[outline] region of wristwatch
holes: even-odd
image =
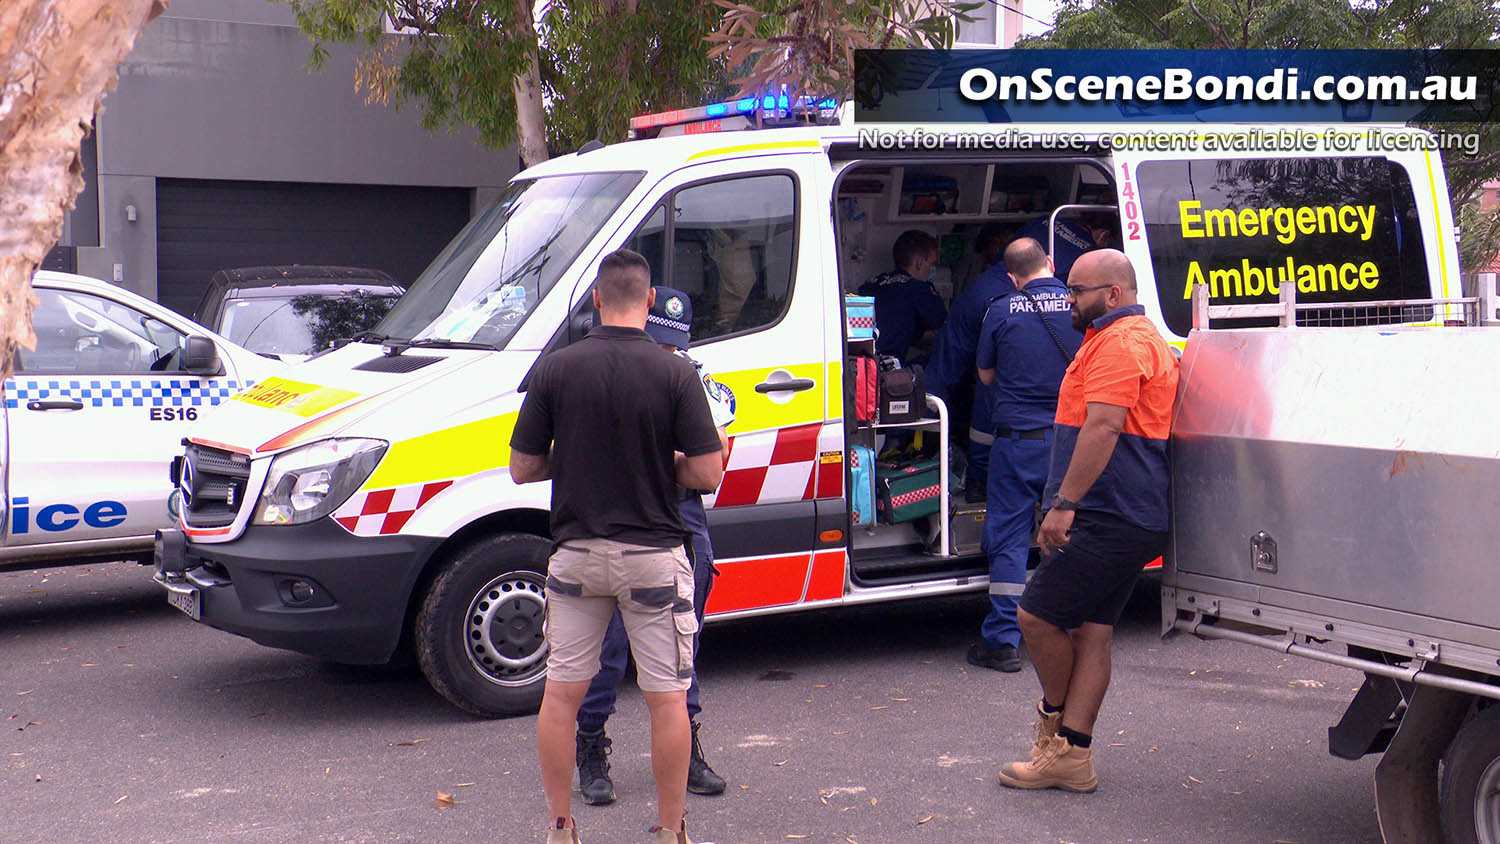
[[[1076,511],[1079,506],[1077,502],[1066,499],[1059,493],[1055,493],[1051,500],[1051,509]]]

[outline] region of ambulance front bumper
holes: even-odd
[[[231,543],[193,544],[178,530],[158,531],[155,551],[156,581],[165,589],[168,602],[199,622],[264,644],[344,663],[375,664],[390,660],[400,639],[413,587],[440,540],[435,538],[408,536],[355,537],[327,518],[301,526],[252,526]]]

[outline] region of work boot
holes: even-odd
[[[610,766],[605,757],[611,752],[611,742],[601,727],[596,733],[580,729],[576,734],[578,776],[581,795],[585,803],[591,805],[606,805],[614,802],[616,798],[609,772]]]
[[[1022,670],[1023,665],[1017,646],[1006,645],[993,649],[981,642],[971,644],[966,654],[966,660],[969,664],[1007,673],[1015,673]]]
[[[692,738],[691,754],[687,782],[687,791],[695,794],[706,795],[720,795],[726,790],[726,781],[711,768],[704,758],[698,735],[700,724],[696,721],[691,722]]]
[[[1058,788],[1078,792],[1093,792],[1097,787],[1098,782],[1092,762],[1090,749],[1075,747],[1063,736],[1055,735],[1040,741],[1029,762],[1013,762],[1005,764],[997,775],[1003,785],[1014,788],[1029,789]]]
[[[1034,725],[1035,733],[1035,741],[1030,757],[1035,760],[1048,740],[1057,735],[1063,714],[1062,710],[1049,714],[1043,708],[1043,701],[1039,700],[1037,706],[1038,718]]]
[[[549,828],[546,844],[581,844],[581,841],[576,831],[576,821],[574,825],[564,828]]]
[[[660,826],[653,826],[650,831],[655,836],[654,840],[655,844],[694,844],[686,833],[684,819],[678,831],[674,831]]]

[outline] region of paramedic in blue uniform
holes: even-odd
[[[1067,287],[1053,275],[1053,264],[1038,241],[1020,237],[1005,248],[1004,261],[1016,290],[993,301],[983,319],[976,360],[978,377],[989,397],[995,429],[989,469],[987,507],[983,546],[989,560],[991,609],[981,625],[981,641],[968,648],[968,663],[1005,672],[1018,672],[1022,666],[1018,649],[1021,639],[1017,618],[1017,601],[1024,588],[1035,515],[1047,480],[1058,393],[1066,369],[1082,343],[1082,333],[1072,326]]]
[[[895,268],[864,283],[858,290],[859,295],[874,297],[875,303],[875,321],[878,332],[875,349],[882,355],[891,355],[906,363],[910,362],[911,348],[922,343],[944,323],[945,307],[930,281],[938,265],[938,241],[931,235],[918,230],[906,230],[896,240],[891,251]]]
[[[593,678],[578,714],[577,759],[580,791],[585,804],[607,805],[616,799],[606,757],[612,745],[604,730],[608,717],[613,713],[618,691],[626,671],[630,650],[622,620],[617,610],[603,640],[599,672]],[[692,362],[702,383],[722,447],[727,448],[726,427],[735,420],[735,399],[732,392],[704,371],[702,365],[687,354],[693,313],[690,296],[677,289],[659,286],[655,288],[655,303],[647,314],[646,333],[664,349]],[[691,535],[691,553],[695,580],[694,610],[701,624],[715,572],[703,501],[700,492],[680,488],[679,514]],[[727,784],[705,761],[698,735],[701,708],[698,678],[695,668],[687,694],[687,709],[691,724],[692,742],[686,790],[694,794],[715,795],[723,793]]]
[[[1055,254],[1051,254],[1056,278],[1065,281],[1074,263],[1083,254],[1094,249],[1108,247],[1114,243],[1114,221],[1104,214],[1093,213],[1083,215],[1075,219],[1060,216],[1057,220]],[[1045,251],[1048,246],[1048,216],[1030,222],[1017,233],[1017,238],[1029,237],[1038,241]]]
[[[975,246],[984,261],[984,269],[967,284],[955,300],[935,341],[930,361],[924,373],[927,391],[947,402],[956,422],[962,424],[964,415],[968,418],[967,434],[968,454],[965,475],[965,498],[972,503],[984,501],[986,493],[986,474],[993,437],[986,395],[975,388],[975,353],[983,316],[991,301],[1015,290],[1001,257],[1006,241],[1006,228],[994,223],[987,223],[980,229]]]

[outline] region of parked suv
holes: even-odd
[[[39,271],[33,278],[35,348],[17,351],[14,375],[4,381],[4,404],[0,416],[0,542],[0,570],[121,559],[151,560],[153,532],[173,521],[171,463],[181,452],[183,438],[201,415],[285,366],[235,345],[170,310],[110,283],[71,274]],[[236,493],[219,489],[220,499]]]
[[[379,269],[314,265],[289,265],[226,269],[215,272],[193,318],[250,350],[285,360],[300,360],[374,326],[406,290],[393,278]]]

